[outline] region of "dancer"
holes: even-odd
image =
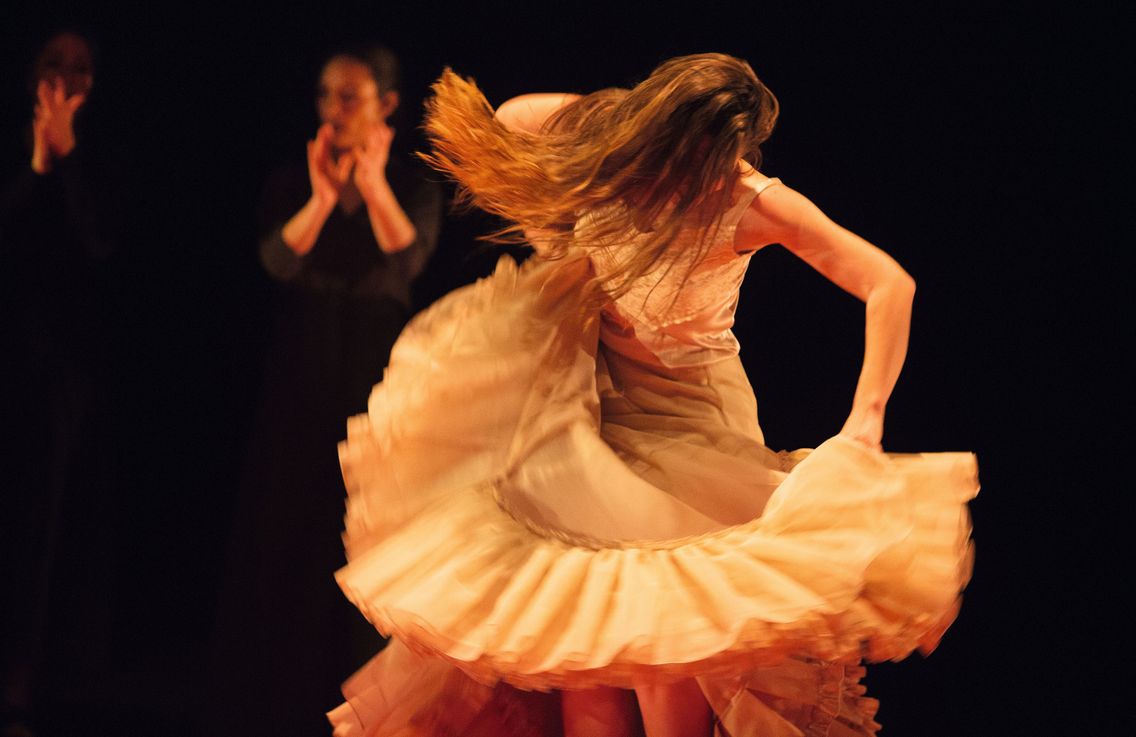
[[[805,196],[759,171],[759,146],[772,132],[777,101],[743,60],[717,53],[668,60],[632,90],[606,90],[590,95],[525,95],[492,109],[473,83],[447,71],[436,83],[427,118],[431,163],[457,180],[468,201],[511,222],[500,238],[529,237],[540,255],[519,269],[504,259],[493,277],[451,295],[411,323],[396,344],[386,378],[372,393],[367,414],[351,418],[340,452],[348,494],[345,538],[350,563],[336,574],[343,591],[393,644],[344,685],[347,702],[329,715],[337,735],[564,734],[569,737],[645,734],[649,737],[875,734],[875,700],[863,697],[861,660],[901,659],[917,648],[929,653],[954,617],[971,560],[966,502],[977,492],[976,462],[970,453],[899,455],[882,453],[884,410],[906,354],[914,281],[889,255],[826,218]],[[866,304],[865,356],[842,432],[811,450],[778,453],[766,448],[731,326],[742,279],[754,251],[779,243]]]

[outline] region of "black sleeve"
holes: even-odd
[[[90,261],[103,261],[114,251],[117,209],[112,201],[115,188],[105,175],[100,178],[78,148],[69,155],[55,161],[50,172],[41,175],[27,167],[9,183],[0,199],[0,248],[7,252],[24,247],[40,247],[47,242],[76,244],[80,250],[75,255]],[[70,233],[71,238],[37,238],[35,234],[49,231]]]
[[[112,233],[121,214],[116,204],[111,201],[117,190],[107,175],[97,176],[94,172],[95,167],[88,165],[77,148],[72,154],[55,162],[55,172],[60,178],[62,184],[65,216],[72,231],[76,236],[89,258],[101,260],[107,258],[113,251],[115,238]]]
[[[47,175],[36,174],[30,167],[25,169],[16,177],[7,183],[0,198],[0,248],[7,255],[25,246],[28,239],[16,237],[20,232],[31,229],[38,214],[58,209],[51,206],[53,200],[61,205],[59,196],[52,190],[59,190],[57,181]]]
[[[443,200],[441,187],[436,183],[415,172],[416,176],[405,202],[399,202],[416,229],[416,239],[408,248],[404,249],[405,271],[411,280],[417,278],[424,270],[437,245],[441,223]]]
[[[302,206],[305,198],[304,181],[291,168],[281,168],[272,173],[267,182],[262,196],[260,210],[260,231],[259,254],[261,263],[270,276],[280,281],[292,281],[303,271],[304,258],[296,253],[284,242],[282,231],[285,224]]]
[[[261,262],[266,271],[274,278],[281,281],[290,281],[301,273],[303,266],[303,258],[290,248],[284,241],[282,232],[283,226],[281,225],[263,236],[260,241],[259,253]]]

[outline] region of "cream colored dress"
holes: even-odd
[[[396,345],[384,381],[373,390],[367,414],[351,418],[340,453],[348,494],[345,541],[349,563],[335,574],[344,592],[393,643],[344,685],[346,703],[329,714],[337,735],[548,735],[560,729],[555,690],[607,685],[627,687],[695,676],[715,712],[719,737],[875,734],[875,701],[863,697],[861,660],[901,659],[917,648],[929,652],[953,619],[971,566],[967,504],[977,491],[976,459],[970,453],[882,454],[838,435],[813,450],[775,452],[764,446],[755,401],[730,328],[748,258],[733,251],[735,224],[755,197],[779,182],[751,173],[744,177],[713,241],[697,263],[682,264],[684,234],[671,249],[680,268],[650,273],[592,320],[580,319],[584,283],[621,257],[620,247],[556,260],[533,259],[520,268],[504,258],[493,276],[447,297],[412,321]]]

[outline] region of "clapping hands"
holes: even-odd
[[[394,130],[382,120],[370,124],[363,137],[362,143],[336,157],[333,150],[334,127],[330,124],[321,125],[314,140],[307,142],[308,165],[313,195],[318,200],[329,205],[337,202],[348,182],[352,182],[364,199],[370,199],[379,189],[387,186],[386,171]]]
[[[37,101],[34,111],[32,169],[38,173],[43,174],[51,170],[52,163],[68,155],[75,149],[74,117],[76,112],[86,101],[86,94],[80,93],[68,96],[63,80],[57,78],[52,80],[40,79],[36,91]]]
[[[333,126],[329,123],[320,127],[315,138],[307,143],[307,159],[313,198],[329,206],[337,202],[344,187],[349,180],[352,167],[355,163],[355,152],[346,152],[335,158],[332,150],[331,141],[334,135]]]
[[[354,182],[365,200],[373,201],[377,192],[388,186],[385,174],[395,130],[381,120],[370,124],[363,136],[362,145],[354,147],[353,154],[355,159]]]

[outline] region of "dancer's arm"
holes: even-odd
[[[579,95],[567,93],[530,93],[511,98],[497,108],[495,118],[511,130],[517,130],[535,134],[540,133],[544,124],[556,111],[579,98]]]
[[[835,223],[803,195],[783,185],[769,188],[756,198],[740,224],[740,239],[750,239],[749,249],[771,243],[780,243],[831,281],[866,304],[866,315],[864,360],[852,403],[852,410],[840,433],[878,449],[882,437],[884,411],[906,357],[915,282],[897,262],[877,247]]]

